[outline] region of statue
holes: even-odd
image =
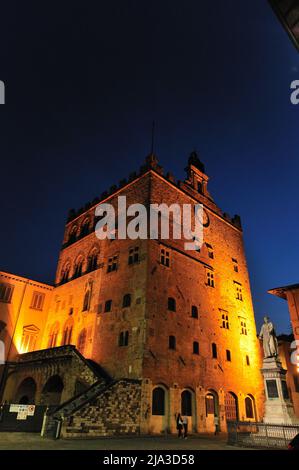
[[[278,355],[278,344],[274,327],[273,323],[269,320],[269,318],[265,316],[264,319],[264,324],[262,325],[260,333],[259,338],[263,340],[264,358],[277,357]]]

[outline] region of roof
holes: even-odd
[[[286,293],[288,291],[296,290],[299,289],[299,283],[295,284],[294,284],[286,286],[269,289],[268,292],[269,293],[278,297],[285,299],[287,298]]]

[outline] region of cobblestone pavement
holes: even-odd
[[[41,438],[39,434],[27,433],[12,433],[0,432],[0,450],[140,450],[230,450],[245,450],[243,448],[227,445],[225,437],[219,436],[192,436],[185,440],[180,440],[173,436],[163,437],[158,436],[140,437],[105,438],[85,439],[61,439],[57,440]]]

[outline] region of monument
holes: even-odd
[[[266,398],[265,405],[265,409],[263,421],[270,424],[298,424],[298,418],[296,418],[289,395],[286,380],[286,371],[282,366],[281,362],[278,355],[278,343],[274,326],[268,317],[264,317],[264,324],[262,325],[259,337],[263,342],[264,357],[261,371],[263,375]]]

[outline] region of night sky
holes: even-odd
[[[160,163],[182,180],[187,157],[196,148],[210,177],[210,190],[217,204],[226,212],[241,214],[258,328],[264,314],[270,315],[276,324],[278,332],[290,332],[287,303],[266,293],[269,288],[299,282],[298,217],[299,134],[298,129],[299,106],[290,104],[290,82],[299,78],[298,54],[266,1],[217,0],[213,2],[194,0],[153,0],[149,2],[140,0],[37,2],[9,1],[1,4],[0,53],[0,79],[6,83],[6,105],[0,107],[1,194],[0,269],[52,283],[68,209],[80,207],[138,168],[150,150],[151,121],[156,120],[156,137],[155,150]]]

